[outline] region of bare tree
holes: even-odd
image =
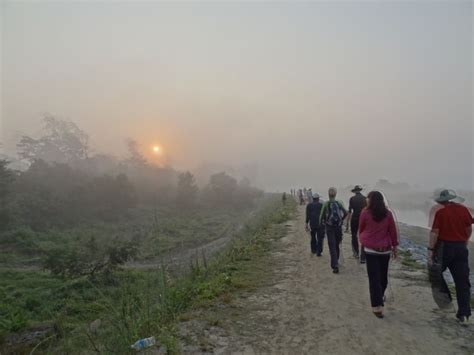
[[[72,121],[66,121],[58,119],[51,115],[45,115],[43,119],[45,135],[39,138],[33,138],[27,135],[22,136],[17,146],[20,157],[31,162],[41,159],[49,162],[56,161],[54,162],[69,163],[74,161],[88,158],[89,150],[89,136],[83,131]]]

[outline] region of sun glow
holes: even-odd
[[[153,145],[153,152],[156,154],[162,153],[160,152],[162,151],[160,146],[155,145],[154,147]]]

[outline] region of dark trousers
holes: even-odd
[[[316,235],[317,231],[312,229],[310,232],[311,238],[310,247],[311,245],[311,252],[314,254],[318,253],[317,252],[317,245],[318,243]]]
[[[358,256],[360,255],[361,262],[366,260],[364,248],[361,244],[359,249],[359,245],[358,235],[359,221],[359,217],[355,218],[351,218],[351,225],[352,245],[352,249],[354,254]]]
[[[386,255],[366,254],[366,260],[367,270],[369,281],[369,287],[371,303],[372,307],[384,306],[383,298],[388,284],[388,268],[390,257],[390,255]]]
[[[319,227],[317,228],[311,229],[311,233],[310,231],[311,237],[311,253],[316,254],[320,255],[321,254],[323,250],[324,233],[324,229],[323,227]]]
[[[468,261],[469,252],[465,242],[446,242],[444,241],[439,243],[434,263],[430,271],[430,278],[432,282],[432,287],[437,288],[438,291],[445,294],[451,299],[451,294],[442,274],[447,268],[451,272],[455,285],[458,308],[457,316],[471,316],[470,300],[471,294],[471,286],[469,278],[470,273]],[[440,264],[442,267],[435,267]]]
[[[332,269],[338,268],[338,262],[340,254],[340,244],[342,241],[342,226],[333,227],[335,226],[326,226],[326,233],[327,237]]]
[[[352,250],[355,255],[359,255],[359,246],[358,235],[359,219],[357,218],[352,218],[351,221],[351,225],[352,245]]]

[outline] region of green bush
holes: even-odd
[[[56,247],[48,251],[43,263],[44,270],[50,270],[53,274],[71,278],[77,278],[83,276],[95,277],[99,274],[109,274],[117,269],[132,258],[137,254],[137,248],[133,242],[126,242],[114,240],[112,244],[101,250],[93,237],[89,242],[75,247]]]
[[[28,325],[28,320],[27,316],[23,310],[19,308],[8,306],[2,304],[0,307],[0,334],[4,334],[10,332],[15,332],[22,329]]]

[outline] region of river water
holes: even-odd
[[[393,209],[395,216],[397,221],[408,225],[426,228],[430,228],[429,223],[429,217],[427,213],[421,210],[417,209]],[[474,238],[470,238],[470,242],[474,242]]]
[[[409,225],[421,227],[425,228],[429,228],[429,217],[424,211],[416,209],[405,209],[403,210],[397,209],[392,210],[395,214],[397,221]]]

